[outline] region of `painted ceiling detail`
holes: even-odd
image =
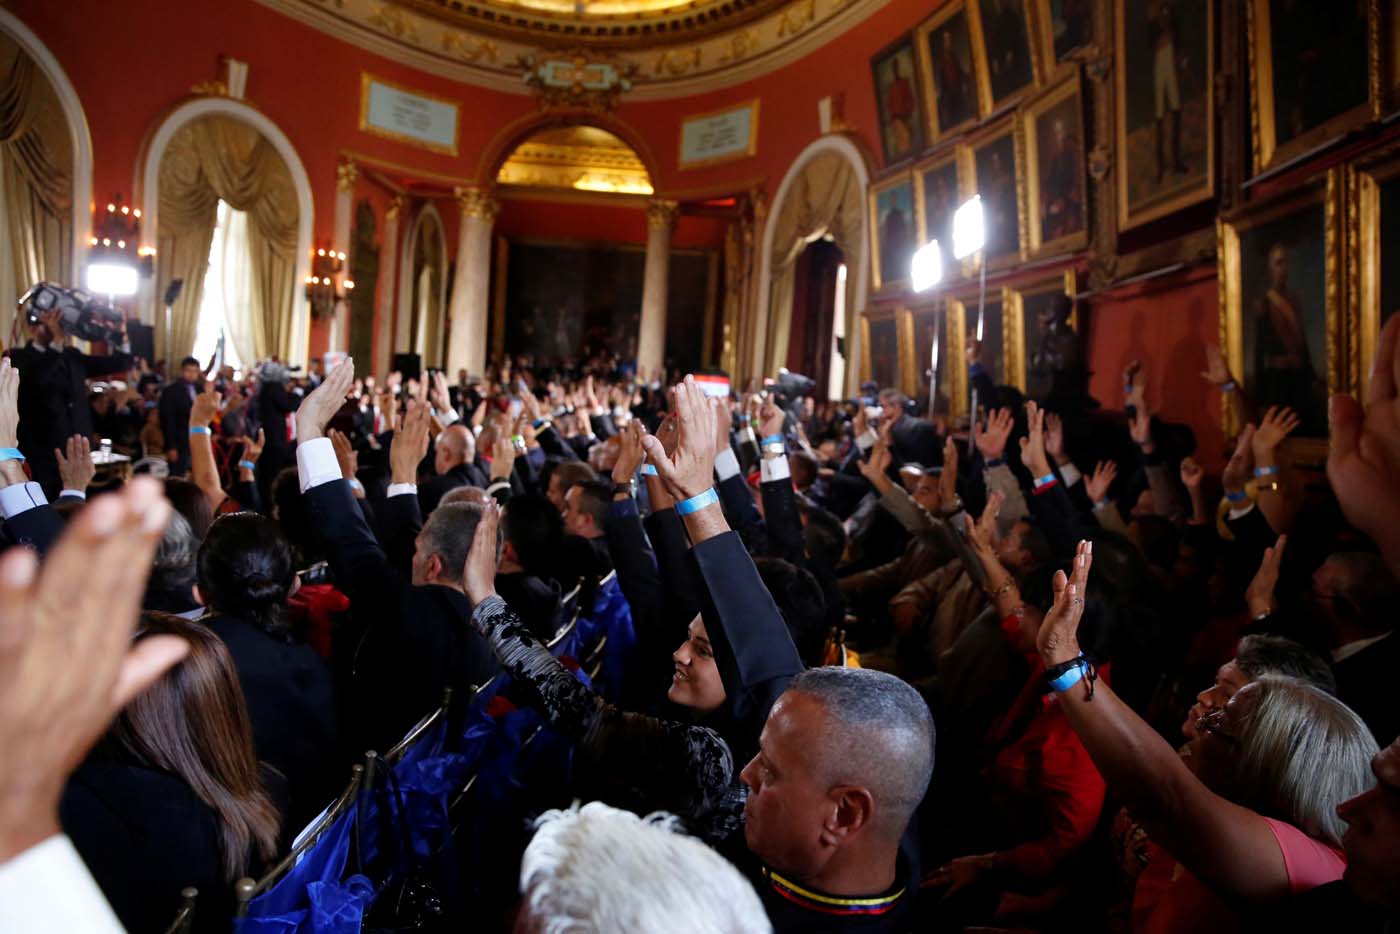
[[[502,165],[496,180],[499,185],[642,195],[650,195],[653,191],[648,172],[640,158],[623,140],[603,129],[589,126],[572,126],[541,130],[517,147]]]
[[[618,72],[607,93],[644,101],[689,95],[752,80],[812,52],[894,0],[257,0],[264,5],[373,52],[444,77],[507,92],[540,94],[549,84],[540,74],[541,63],[568,62],[583,70],[604,66]]]

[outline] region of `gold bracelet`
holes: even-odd
[[[1004,584],[994,590],[985,586],[984,591],[993,601],[1010,592],[1015,586],[1014,579],[1009,578]]]

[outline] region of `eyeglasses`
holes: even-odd
[[[1229,744],[1233,745],[1239,742],[1238,738],[1224,731],[1223,727],[1225,720],[1226,709],[1222,707],[1213,710],[1200,718],[1196,723],[1199,729],[1216,737]]]

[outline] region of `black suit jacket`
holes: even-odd
[[[892,448],[895,459],[901,463],[916,463],[925,467],[934,467],[942,464],[942,447],[936,427],[929,422],[904,414],[896,421],[892,430]]]
[[[472,605],[461,591],[438,585],[414,586],[409,578],[392,567],[357,506],[345,480],[324,483],[304,493],[311,520],[321,538],[336,583],[351,599],[352,628],[338,635],[333,646],[338,670],[345,672],[342,731],[357,749],[388,750],[422,717],[440,705],[446,687],[460,693],[489,680],[500,668],[490,646],[470,625]]]
[[[1400,733],[1400,691],[1394,685],[1395,672],[1400,665],[1400,635],[1392,634],[1333,665],[1338,697],[1358,714],[1371,729],[1379,745],[1383,748],[1395,740]]]
[[[190,468],[190,449],[188,437],[190,413],[192,408],[191,385],[180,379],[165,388],[159,397],[159,417],[166,450],[178,451],[178,460],[171,465],[172,474],[178,475],[188,473]],[[195,392],[200,390],[196,385]]]
[[[489,485],[489,478],[486,471],[476,464],[462,463],[443,474],[436,475],[419,486],[419,501],[422,514],[426,517],[436,508],[445,494],[454,489],[465,486],[472,486],[484,489]]]
[[[18,445],[30,462],[36,478],[51,496],[57,492],[58,475],[53,450],[64,446],[69,436],[80,435],[90,438],[94,433],[91,411],[87,398],[86,380],[92,377],[126,371],[132,367],[132,357],[120,353],[107,356],[86,355],[71,347],[56,351],[27,346],[11,350],[10,359],[20,375]]]

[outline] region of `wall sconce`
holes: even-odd
[[[346,259],[346,253],[318,247],[312,257],[312,274],[305,280],[305,295],[315,316],[325,316],[333,314],[340,303],[346,301],[354,288],[354,281],[347,279],[339,283],[337,279],[343,269]]]
[[[89,237],[89,259],[86,272],[86,284],[89,291],[114,297],[123,297],[137,294],[140,279],[153,276],[155,248],[140,245],[141,211],[122,204],[119,193],[106,206],[106,211],[97,215],[94,224],[94,234]]]

